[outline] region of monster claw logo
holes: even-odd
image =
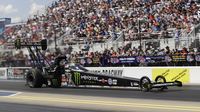
[[[78,85],[81,83],[81,74],[78,72],[74,72],[74,82],[77,86]]]

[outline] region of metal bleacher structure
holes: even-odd
[[[57,41],[57,45],[61,50],[70,46],[73,48],[73,52],[78,52],[84,49],[87,51],[91,51],[93,52],[98,51],[100,52],[106,49],[110,49],[112,46],[115,50],[116,49],[127,44],[127,43],[131,43],[132,47],[136,47],[136,48],[141,45],[144,50],[151,45],[152,45],[151,48],[158,49],[163,49],[167,46],[168,46],[172,49],[182,49],[183,47],[190,48],[199,48],[200,46],[200,24],[194,26],[190,32],[191,33],[186,33],[186,31],[181,31],[181,35],[177,38],[175,35],[175,31],[177,30],[172,28],[167,30],[168,34],[167,36],[162,34],[162,32],[159,34],[146,34],[140,33],[140,37],[137,33],[136,36],[138,39],[137,40],[125,41],[124,40],[124,36],[126,36],[123,31],[116,33],[110,32],[110,38],[106,38],[104,41],[98,42],[93,41],[87,42],[89,41],[85,39],[87,38],[82,38],[76,37],[72,35],[66,33],[63,35],[59,37],[56,37]],[[4,47],[1,46],[0,49],[2,52],[5,51],[11,51],[15,54],[16,50],[9,49],[9,50]],[[53,42],[49,42],[49,46],[47,47],[51,50],[54,50],[55,46],[55,43]],[[68,40],[72,38],[70,37],[76,38],[76,39],[66,42],[65,43],[66,38]],[[25,54],[28,53],[26,49],[23,49],[23,50]],[[89,46],[88,48],[86,47]]]
[[[136,47],[136,48],[141,45],[144,50],[150,46],[155,49],[163,49],[167,46],[168,46],[172,49],[182,49],[183,47],[190,48],[199,48],[200,46],[200,24],[199,24],[195,26],[194,26],[190,32],[191,33],[186,33],[185,29],[181,31],[181,33],[177,39],[176,34],[176,29],[174,28],[168,29],[168,34],[167,36],[162,34],[145,34],[144,35],[141,33],[140,36],[136,35],[138,39],[136,40],[128,41],[124,41],[124,36],[128,36],[126,35],[124,35],[123,31],[120,32],[115,35],[113,35],[112,31],[110,34],[110,38],[107,39],[103,42],[88,42],[88,41],[83,39],[79,39],[79,41],[72,41],[68,43],[63,44],[64,40],[69,38],[73,35],[65,34],[57,39],[57,43],[58,47],[62,49],[70,46],[74,49],[72,50],[77,52],[80,51],[86,48],[84,47],[89,46],[88,50],[87,47],[86,49],[89,51],[95,52],[96,51],[102,51],[106,49],[110,49],[112,46],[115,50],[116,49],[127,44],[127,43],[131,43],[132,47]],[[54,43],[50,43],[52,44],[49,44],[49,49],[54,48]],[[143,36],[146,35],[147,39]],[[154,35],[153,37],[150,35]]]

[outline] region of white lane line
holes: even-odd
[[[22,94],[22,92],[18,92],[16,93],[8,96],[11,96],[9,97],[15,96],[21,94]]]
[[[24,92],[14,91],[4,90],[0,90],[0,93],[5,93],[5,95],[0,96],[1,97],[10,97],[18,95]],[[6,96],[6,94],[7,94],[7,95]]]

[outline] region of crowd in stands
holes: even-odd
[[[189,49],[185,48],[181,49],[170,49],[168,46],[164,49],[152,49],[154,48],[143,50],[139,47],[139,48],[132,47],[128,44],[125,46],[120,47],[117,49],[112,49],[114,48],[106,49],[101,52],[94,52],[84,51],[76,52],[72,52],[72,49],[68,48],[66,48],[63,50],[57,49],[57,51],[53,52],[49,50],[45,51],[44,54],[48,62],[53,62],[53,61],[58,54],[66,55],[67,59],[68,59],[69,63],[77,63],[81,64],[85,66],[135,66],[139,66],[144,64],[145,62],[145,66],[163,66],[161,65],[170,66],[176,66],[191,65],[191,62],[195,67],[195,65],[200,64],[200,49]],[[15,55],[12,55],[7,53],[4,58],[0,57],[1,61],[0,66],[8,66],[6,67],[13,66],[31,66],[31,63],[30,58],[21,51],[19,51],[19,53]],[[126,63],[128,62],[118,64],[114,62],[116,58],[125,58],[129,60],[135,58],[133,61],[135,62]],[[139,61],[135,64],[137,58],[139,57],[146,58],[144,63]],[[152,58],[153,63],[148,63],[148,57],[150,61],[151,59],[149,58]],[[180,63],[178,64],[177,62],[181,62],[181,65]],[[118,59],[117,62],[119,61]],[[159,61],[157,62],[154,61]]]
[[[164,36],[168,37],[171,30],[175,32],[176,36],[180,36],[182,32],[190,32],[194,26],[200,22],[200,18],[198,14],[199,8],[197,2],[194,0],[58,0],[51,5],[47,7],[45,14],[39,15],[35,15],[28,19],[26,23],[22,25],[18,25],[11,28],[5,32],[5,39],[8,41],[18,38],[28,39],[31,41],[36,41],[40,40],[44,38],[48,39],[49,41],[53,41],[55,36],[58,38],[63,37],[66,44],[68,44],[82,40],[89,42],[104,42],[111,38],[117,39],[119,34],[123,34],[124,41],[133,41],[141,38],[146,39],[150,37],[156,37],[156,38]],[[125,56],[146,55],[151,55],[156,52],[150,49],[143,51],[139,48],[131,48],[121,47],[116,50],[110,49],[103,52],[91,52],[85,53],[81,52],[77,53],[73,53],[70,57],[74,60],[73,58],[78,56],[83,57],[92,56],[102,57],[103,55],[110,56],[117,56],[121,55]],[[166,54],[166,49],[162,49],[157,52],[159,54]],[[8,58],[3,56],[4,60]],[[12,58],[16,58],[15,56]]]
[[[148,48],[145,50],[144,50],[139,47],[137,48],[133,47],[132,48],[130,44],[127,44],[127,45],[114,50],[113,48],[107,49],[106,49],[102,52],[76,52],[71,54],[73,55],[70,55],[69,60],[73,62],[74,63],[80,63],[85,66],[135,66],[133,65],[138,66],[143,63],[147,63],[144,65],[148,66],[146,65],[152,66],[150,65],[157,66],[161,66],[161,62],[163,65],[163,62],[165,66],[172,66],[179,65],[175,62],[185,62],[187,66],[188,61],[189,63],[194,62],[199,62],[199,55],[200,49],[189,49],[185,48],[181,49],[170,49],[168,46],[164,49],[158,49]],[[154,61],[155,64],[148,64],[148,59]],[[142,57],[146,61],[142,62],[139,60],[136,59]],[[180,67],[181,66],[186,65],[184,64],[180,64]],[[125,61],[121,63],[119,61]],[[155,62],[155,60],[157,61],[159,62]],[[170,62],[171,64],[168,63]]]
[[[26,24],[17,26],[12,28],[11,32],[5,34],[7,39],[19,37],[22,38],[30,38],[36,40],[44,38],[52,39],[56,34],[58,38],[59,37],[64,34],[69,34],[65,37],[66,42],[70,42],[70,40],[80,40],[82,39],[88,41],[101,41],[108,38],[112,37],[117,38],[117,33],[124,33],[124,40],[134,40],[138,38],[138,32],[141,32],[141,34],[146,34],[149,36],[153,34],[165,34],[169,32],[165,32],[171,28],[177,31],[190,32],[190,31],[194,25],[198,24],[200,20],[198,14],[199,8],[195,0],[58,0],[46,9],[46,13],[41,15],[35,15],[27,20]],[[140,22],[140,27],[138,30],[138,25]]]
[[[6,52],[1,52],[0,55],[0,67],[16,67],[20,66],[25,67],[28,63],[28,55],[24,54],[23,51],[19,51],[18,53],[14,54],[12,53],[14,52],[8,51],[4,51]]]

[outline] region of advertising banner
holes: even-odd
[[[150,63],[165,62],[165,56],[123,56],[119,57],[111,57],[111,63],[115,64],[119,64],[132,63],[137,63],[135,64],[140,63],[145,63],[143,62]]]
[[[195,60],[198,62],[200,62],[200,55],[199,54],[195,56]]]
[[[187,55],[173,55],[172,57],[172,61],[175,62],[186,62],[187,60]]]
[[[5,68],[0,68],[0,79],[7,79],[6,72],[7,69]]]
[[[198,65],[195,65],[200,62],[200,55],[198,54],[194,55],[188,54],[189,55],[184,55],[178,54],[180,55],[173,55],[155,56],[122,56],[108,57],[104,57],[97,59],[86,57],[78,58],[78,61],[75,63],[80,63],[85,66],[90,67],[88,66],[94,67],[94,65],[97,66],[119,66],[123,65],[130,66],[134,65],[139,66],[140,63],[153,64],[157,66],[162,66],[170,62],[170,63],[178,66],[183,65],[189,64],[192,66],[196,66]],[[193,62],[197,62],[197,63],[191,63]],[[192,65],[190,64],[194,64]]]
[[[6,80],[4,79],[7,79],[6,74],[6,68],[0,68],[0,80],[2,79]]]
[[[180,81],[184,83],[189,83],[190,81],[190,69],[188,68],[152,68],[152,79],[155,80],[155,78],[159,75],[163,76],[165,77],[167,81],[176,81],[176,80]]]
[[[9,80],[14,80],[12,79],[17,80],[24,80],[25,78],[26,69],[27,70],[31,68],[8,68],[8,76],[7,76]]]

